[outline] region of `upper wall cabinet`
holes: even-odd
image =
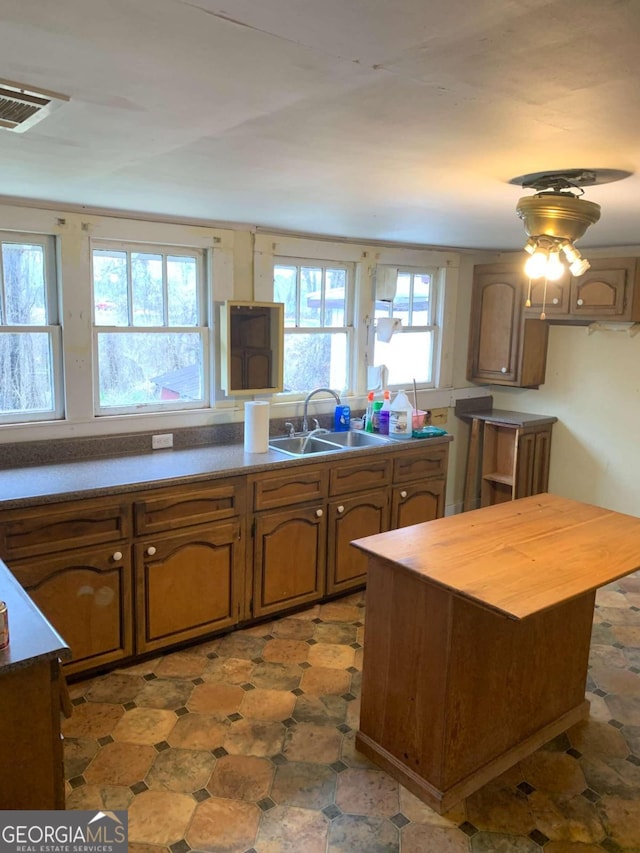
[[[221,306],[221,386],[228,395],[246,395],[272,393],[283,391],[284,307],[283,303],[234,302],[228,301]]]
[[[575,278],[568,274],[557,283],[547,283],[546,300],[544,296],[544,282],[532,283],[531,306],[524,311],[527,315],[539,317],[544,305],[545,316],[550,321],[573,323],[586,323],[600,320],[619,321],[640,321],[640,287],[637,283],[638,269],[638,258],[595,259],[591,261],[591,268],[582,276]]]
[[[525,319],[523,313],[524,296],[527,283],[520,264],[483,265],[475,266],[470,324],[468,367],[467,378],[471,381],[484,383],[523,387],[536,387],[543,383],[545,378],[548,325],[539,319]]]

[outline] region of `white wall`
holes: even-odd
[[[640,334],[632,338],[623,331],[598,331],[590,335],[585,327],[552,326],[550,330],[546,382],[537,390],[492,388],[495,407],[558,416],[558,423],[553,426],[549,489],[553,493],[640,517]]]

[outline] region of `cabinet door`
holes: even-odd
[[[71,649],[72,659],[63,666],[69,674],[80,672],[120,660],[133,654],[132,607],[131,593],[132,589],[129,547],[115,546],[111,548],[79,550],[33,560],[18,561],[12,564],[12,571],[34,601]]]
[[[331,502],[329,508],[327,572],[327,594],[335,593],[365,583],[368,555],[350,546],[352,540],[376,534],[389,529],[389,510],[388,489],[380,490]]]
[[[542,311],[549,317],[568,314],[569,308],[570,280],[567,272],[558,282],[547,282],[545,287],[544,280],[532,281],[530,295],[531,305],[525,307],[525,312],[535,317],[539,317]]]
[[[253,552],[253,616],[260,616],[318,600],[324,593],[325,567],[326,515],[323,504],[301,508],[261,513],[255,516]]]
[[[546,492],[548,487],[551,435],[551,427],[532,431],[522,431],[518,438],[514,497],[519,498]]]
[[[392,494],[391,519],[391,524],[393,528],[405,527],[443,517],[444,513],[445,489],[445,481],[441,479],[433,479],[418,483],[412,483],[394,487]]]
[[[538,319],[524,319],[523,308],[526,284],[521,268],[516,265],[497,265],[475,267],[470,325],[467,379],[471,381],[521,387],[537,387],[544,382],[548,331],[547,323]]]
[[[473,298],[470,340],[470,378],[515,383],[517,380],[517,370],[519,339],[519,320],[522,297],[520,276],[514,273],[480,273],[475,276]]]
[[[636,258],[613,260],[594,260],[591,265],[591,269],[581,276],[571,280],[571,297],[570,312],[575,315],[588,317],[596,319],[610,317],[614,319],[621,319],[625,316],[627,289],[631,290],[635,268]]]
[[[243,580],[244,555],[240,521],[235,519],[194,529],[187,534],[149,538],[135,545],[137,637],[137,651],[141,652],[159,649],[181,641],[193,639],[234,625],[238,622]]]

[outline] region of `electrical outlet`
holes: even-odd
[[[448,415],[448,408],[437,408],[432,410],[431,415],[431,424],[435,426],[442,426],[447,423]]]
[[[173,433],[167,433],[165,434],[152,435],[152,449],[156,450],[159,449],[173,448]]]

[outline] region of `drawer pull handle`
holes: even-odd
[[[407,491],[403,490],[400,493],[400,497],[404,499],[405,498],[407,497]]]
[[[337,508],[337,512],[341,515],[344,511],[344,507],[343,505],[339,505]]]
[[[321,517],[323,516],[323,511],[322,509],[318,509],[315,513],[316,517],[320,518]]]
[[[156,554],[156,547],[154,546],[149,546],[146,552],[148,556],[152,556]]]
[[[114,562],[118,562],[122,560],[123,555],[121,551],[117,551],[113,553],[112,558]]]

